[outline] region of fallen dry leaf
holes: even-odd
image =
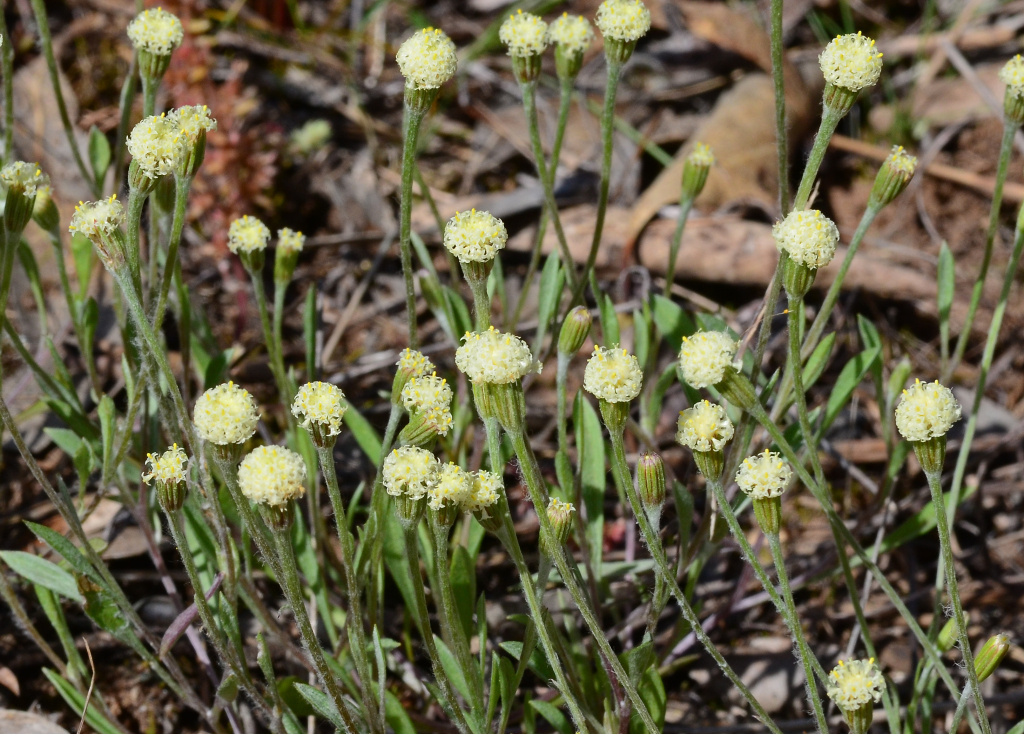
[[[0,666],[0,683],[11,691],[17,696],[20,696],[20,686],[16,675],[7,666]]]

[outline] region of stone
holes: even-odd
[[[40,715],[8,709],[0,709],[0,731],[4,734],[69,734],[66,730]]]

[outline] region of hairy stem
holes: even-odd
[[[403,122],[403,141],[400,212],[400,251],[406,294],[406,304],[408,324],[408,346],[415,349],[418,344],[415,289],[411,247],[411,227],[412,187],[416,162],[416,156],[418,133],[425,113],[414,109],[407,102],[404,107]]]
[[[773,84],[774,88],[776,143],[778,166],[778,179],[780,211],[785,212],[789,210],[789,160],[784,79],[783,16],[783,0],[771,0],[770,33]]]
[[[679,214],[670,247],[668,265],[663,293],[666,297],[670,299],[672,287],[675,281],[675,273],[678,253],[689,214],[695,199],[684,191],[680,194],[679,205]]]

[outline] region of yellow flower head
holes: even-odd
[[[265,250],[271,235],[269,228],[259,219],[250,215],[246,215],[233,221],[229,227],[228,238],[228,246],[232,253],[249,253]]]
[[[412,446],[404,446],[393,450],[385,459],[383,467],[383,480],[387,493],[393,496],[407,495],[411,500],[422,499],[436,482],[440,464],[431,452]]]
[[[218,445],[241,444],[250,438],[255,432],[259,417],[255,401],[247,391],[231,382],[227,382],[205,391],[196,402],[193,419],[198,433],[205,441]]]
[[[532,354],[526,342],[514,335],[500,332],[492,326],[487,332],[467,332],[463,338],[463,343],[456,352],[456,365],[473,383],[506,384],[516,381],[531,371],[540,371],[540,367],[534,362]]]
[[[450,462],[441,466],[437,473],[436,481],[427,489],[428,503],[431,509],[438,510],[446,506],[462,505],[472,492],[473,486],[473,476],[454,463]]]
[[[780,496],[785,490],[792,476],[792,470],[789,464],[782,459],[780,454],[772,452],[766,449],[763,453],[744,459],[736,475],[736,481],[742,491],[754,499],[766,499]]]
[[[187,456],[183,450],[176,444],[159,455],[151,453],[146,456],[150,471],[142,476],[143,481],[148,484],[152,483],[154,479],[160,484],[176,484],[184,482],[186,478],[185,474],[187,461]]]
[[[457,213],[447,223],[443,237],[444,246],[462,262],[488,262],[494,259],[498,251],[505,247],[508,237],[508,233],[502,221],[488,212],[474,210]]]
[[[885,161],[891,170],[904,175],[908,181],[913,175],[916,169],[918,161],[916,157],[911,155],[901,146],[894,145],[890,154]]]
[[[417,350],[406,348],[402,352],[396,365],[399,371],[404,373],[410,377],[419,377],[430,372],[433,372],[435,368],[432,362],[427,357]]]
[[[816,269],[828,265],[834,257],[840,234],[835,224],[818,210],[794,210],[773,226],[773,235],[778,250],[787,252],[792,260],[809,268]]]
[[[499,30],[499,38],[508,48],[509,56],[522,57],[539,55],[543,53],[547,44],[548,28],[546,23],[538,16],[531,13],[525,13],[520,9],[516,13],[512,13],[502,24]]]
[[[403,387],[401,395],[403,404],[410,413],[416,411],[422,415],[431,429],[439,435],[447,435],[453,421],[450,409],[453,393],[446,380],[433,373],[428,376],[411,378]]]
[[[469,494],[463,498],[462,503],[464,509],[471,512],[481,512],[493,505],[499,500],[500,494],[504,489],[502,477],[497,474],[484,470],[479,470],[472,475],[472,485]]]
[[[726,368],[730,365],[736,353],[738,345],[731,335],[725,332],[710,332],[700,331],[689,337],[683,338],[679,356],[680,367],[684,380],[696,390],[719,383],[723,379]]]
[[[457,67],[457,62],[455,45],[447,35],[439,29],[428,28],[417,32],[401,45],[396,55],[396,60],[407,84],[416,89],[436,89],[453,76]]]
[[[644,36],[649,31],[651,24],[650,10],[639,0],[604,0],[599,7],[595,20],[596,24],[605,38],[623,42],[633,42]]]
[[[999,73],[999,78],[1007,87],[1007,93],[1013,97],[1020,97],[1024,96],[1024,60],[1019,53],[1009,60],[1002,68]]]
[[[127,148],[143,173],[149,178],[154,179],[173,173],[182,161],[188,151],[186,147],[187,138],[183,137],[177,116],[161,114],[148,117],[139,122],[132,130],[127,140]]]
[[[302,385],[298,390],[291,406],[292,413],[304,429],[309,430],[315,425],[324,436],[336,436],[340,433],[342,420],[347,409],[347,403],[343,391],[334,384],[317,381]]]
[[[585,52],[594,39],[594,34],[589,21],[584,17],[565,13],[548,25],[548,43],[557,44],[566,54],[573,55]]]
[[[682,445],[699,452],[721,451],[725,445],[734,436],[734,427],[723,406],[703,400],[680,413],[677,424],[677,441]]]
[[[858,33],[838,36],[829,43],[819,57],[819,63],[826,82],[835,86],[854,92],[873,85],[878,81],[882,67],[882,56],[875,47],[875,41]]]
[[[183,38],[183,28],[179,19],[174,15],[160,8],[144,10],[132,20],[128,26],[127,33],[131,42],[136,50],[147,52],[155,56],[168,56],[181,45]]]
[[[295,231],[289,228],[283,228],[278,230],[278,248],[290,253],[294,253],[301,252],[304,246],[307,237],[300,231]]]
[[[10,191],[19,191],[29,198],[37,194],[38,190],[49,186],[49,177],[42,173],[38,163],[19,161],[15,161],[4,166],[0,171],[0,183]]]
[[[124,220],[124,211],[115,194],[108,199],[95,202],[80,202],[72,216],[69,231],[82,234],[91,240],[108,236],[118,229]]]
[[[951,390],[938,382],[926,383],[916,380],[913,386],[903,391],[902,398],[895,412],[895,420],[900,433],[907,440],[913,442],[921,442],[944,436],[961,417],[961,408]]]
[[[280,446],[258,446],[242,460],[238,470],[238,481],[240,490],[244,496],[254,503],[278,506],[302,497],[305,492],[306,466],[301,456],[295,452]]]
[[[168,116],[174,118],[177,122],[184,138],[192,144],[197,142],[201,134],[217,129],[217,122],[211,115],[207,105],[200,106],[183,106],[172,111]]]
[[[613,403],[630,402],[639,394],[642,386],[643,374],[636,357],[621,348],[606,348],[595,346],[594,351],[586,366],[584,376],[584,388],[600,400]]]
[[[694,146],[688,157],[688,161],[693,165],[704,168],[709,168],[715,163],[715,158],[711,148],[707,145],[701,142],[697,142]]]
[[[884,678],[873,658],[864,660],[839,661],[838,665],[829,673],[826,691],[828,695],[842,711],[854,711],[864,706],[879,702],[885,687]]]

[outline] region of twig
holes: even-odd
[[[83,705],[82,716],[76,734],[82,734],[83,729],[86,721],[86,717],[94,687],[96,676],[96,671],[90,647],[87,639],[83,636],[83,642],[85,646],[90,667],[91,675],[90,683],[87,692]]]

